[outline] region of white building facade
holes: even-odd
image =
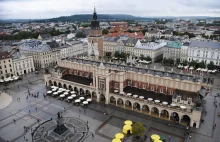
[[[1,79],[3,79],[14,75],[14,71],[13,66],[11,55],[7,52],[0,52],[0,75]]]
[[[33,58],[33,56],[28,56],[20,55],[22,56],[17,56],[13,58],[13,65],[15,74],[18,76],[28,73],[36,71],[35,70]]]
[[[188,60],[190,63],[193,59],[194,60],[198,62],[202,62],[203,61],[207,64],[208,64],[212,61],[216,66],[220,66],[220,58],[219,60],[220,54],[220,44],[218,42],[208,41],[191,41],[188,48]]]

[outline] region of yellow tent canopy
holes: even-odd
[[[151,135],[151,139],[156,140],[160,140],[160,136],[156,134],[152,134],[154,135]]]
[[[126,125],[131,125],[133,122],[131,120],[127,120],[123,123]]]
[[[120,139],[116,139],[116,138],[111,141],[113,142],[121,142],[121,140]]]
[[[124,138],[124,134],[120,133],[117,133],[115,136],[116,139],[120,139]]]
[[[160,140],[154,140],[154,142],[163,142]]]
[[[124,125],[123,129],[123,133],[127,134],[127,133],[130,129],[130,133],[132,133],[132,129],[131,125]]]

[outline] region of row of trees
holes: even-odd
[[[79,32],[74,36],[77,38],[86,38],[86,34],[83,32]]]
[[[121,53],[118,51],[117,50],[114,54],[114,58],[115,57],[119,59],[123,59],[121,60],[126,61],[127,57],[131,56],[130,55],[129,53],[121,52]]]
[[[149,56],[146,57],[142,54],[141,54],[139,59],[141,60],[152,61],[152,58]]]
[[[181,62],[180,63],[180,59],[176,59],[176,61],[173,60],[175,59],[170,58],[168,59],[164,58],[163,60],[163,64],[166,65],[177,65],[182,64],[184,66],[191,66],[195,68],[206,68],[206,67],[210,70],[216,69],[215,68],[215,66],[213,62],[211,61],[209,64],[205,65],[207,64],[203,61],[201,62],[197,62],[193,60],[194,61],[189,62],[186,60],[185,60]]]
[[[6,35],[0,36],[0,40],[21,40],[23,39],[36,38],[34,39],[38,38],[39,34],[49,34],[53,36],[56,36],[62,34],[66,34],[70,32],[71,31],[67,31],[63,33],[64,32],[60,32],[54,29],[53,29],[49,31],[47,30],[39,32],[30,32],[22,31],[17,33],[19,34],[13,35]],[[14,31],[14,33],[16,32],[18,31]]]

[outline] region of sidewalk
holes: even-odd
[[[0,109],[2,109],[8,106],[12,101],[12,97],[4,92],[1,92],[0,90]]]

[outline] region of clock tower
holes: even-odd
[[[97,60],[101,58],[102,60],[103,56],[103,41],[104,39],[102,35],[102,29],[100,29],[99,24],[99,22],[97,18],[96,8],[94,6],[93,20],[92,18],[91,24],[91,28],[88,33],[88,56],[92,59]]]

